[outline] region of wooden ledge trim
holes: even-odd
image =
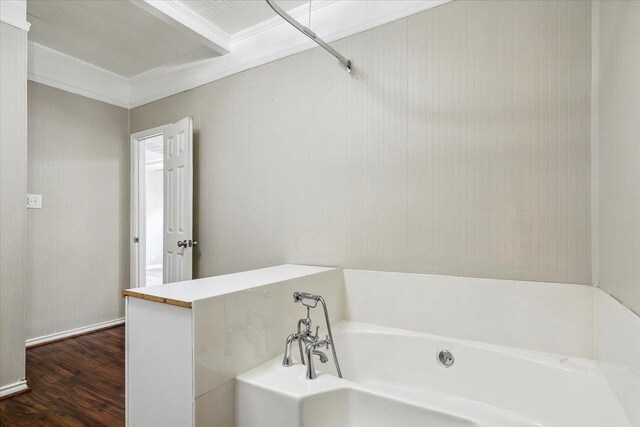
[[[128,296],[142,299],[154,302],[167,304],[181,307],[186,308],[192,308],[192,303],[184,301],[178,300],[152,295],[142,293],[131,290],[123,290],[122,293],[123,298]]]

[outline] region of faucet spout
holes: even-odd
[[[325,363],[328,361],[328,357],[327,356],[324,352],[318,350],[314,350],[313,353],[314,355],[319,356],[320,360],[321,363]]]

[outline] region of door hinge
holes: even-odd
[[[139,243],[139,237],[134,237],[133,240],[134,243]]]

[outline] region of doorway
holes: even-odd
[[[164,224],[163,214],[164,182],[163,176],[164,162],[164,133],[170,125],[165,125],[131,135],[131,283],[131,287],[141,287],[163,284],[163,239],[162,235]]]
[[[163,167],[163,135],[161,134],[142,141],[145,149],[145,232],[145,267],[146,279],[145,286],[151,286],[163,283]]]
[[[187,117],[177,122],[136,133],[131,135],[131,268],[130,276],[131,287],[141,287],[188,280],[192,279],[192,269],[193,251],[197,244],[192,234],[193,226],[193,148],[193,126],[191,117]]]

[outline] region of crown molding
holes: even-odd
[[[231,37],[232,43],[236,43],[279,25],[284,24],[283,19],[279,16],[275,16],[271,18],[232,35]],[[291,16],[301,22],[306,26],[306,21],[301,21],[300,18],[304,18],[309,12],[309,6],[311,6],[311,13],[335,2],[337,0],[316,0],[298,7],[286,12]],[[316,23],[314,18],[312,21],[312,26]]]
[[[260,65],[316,47],[315,43],[294,29],[282,19],[278,18],[266,21],[232,36],[231,52],[223,56],[189,64],[185,64],[165,69],[158,69],[151,75],[139,75],[131,78],[131,104],[132,108],[167,97]],[[329,42],[361,32],[449,2],[452,0],[420,0],[376,1],[340,0],[342,1],[318,1],[311,22],[312,28],[324,41]],[[308,6],[304,5],[292,11],[293,16],[302,17],[308,10]],[[358,58],[352,58],[357,68]],[[343,53],[348,56],[349,51]]]
[[[26,0],[0,0],[0,21],[17,28],[28,32],[31,24],[26,19]]]
[[[236,73],[249,69],[316,47],[315,43],[294,29],[278,16],[268,20],[230,36],[230,52],[221,56],[189,63],[167,64],[129,78],[121,76],[72,57],[34,43],[29,42],[29,56],[28,79],[125,108],[134,108],[223,78]],[[324,41],[329,42],[361,32],[452,1],[448,0],[401,0],[395,1],[317,0],[312,3],[311,27]],[[291,15],[302,20],[309,10],[307,4],[290,11]],[[357,56],[354,60],[357,69],[358,61]]]
[[[28,72],[27,76],[29,80],[111,104],[121,107],[130,108],[130,83],[129,79],[104,69],[80,60],[76,58],[33,42],[28,42]]]

